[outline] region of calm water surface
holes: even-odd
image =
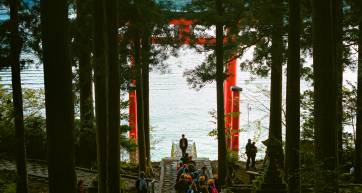
[[[186,134],[186,137],[196,142],[198,155],[200,157],[208,157],[211,159],[217,159],[217,142],[215,138],[207,135],[215,126],[215,119],[208,113],[216,109],[216,93],[215,82],[198,91],[190,89],[183,74],[185,70],[194,68],[197,65],[201,64],[205,58],[205,54],[200,54],[191,49],[185,48],[180,49],[179,57],[171,57],[164,62],[169,65],[170,73],[163,74],[158,72],[152,72],[150,75],[150,121],[153,128],[152,133],[152,159],[156,161],[170,155],[172,141],[178,141],[182,133]],[[240,134],[240,155],[242,156],[245,151],[244,147],[248,137],[256,141],[260,152],[263,151],[264,147],[261,143],[267,136],[269,99],[268,94],[269,86],[270,82],[268,78],[256,78],[249,73],[238,70],[237,85],[243,88],[240,100],[240,126],[242,130]],[[42,67],[37,68],[33,67],[22,72],[22,82],[24,88],[43,88],[43,82]],[[11,84],[11,77],[9,71],[4,71],[0,73],[1,80],[0,83],[7,85]],[[351,81],[355,81],[354,73],[350,72],[344,76]],[[302,90],[306,89],[309,85],[302,82]],[[285,96],[285,79],[284,77],[283,90],[283,96]],[[246,53],[245,58],[249,58],[251,53]],[[259,157],[263,156],[261,152]]]

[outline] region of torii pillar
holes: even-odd
[[[239,93],[242,88],[236,87],[237,73],[237,62],[235,58],[227,64],[226,71],[227,78],[224,83],[224,100],[225,122],[225,127],[227,148],[233,152],[238,153],[239,149],[239,111],[239,105],[240,97]]]

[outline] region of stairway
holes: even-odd
[[[176,169],[177,165],[180,161],[181,155],[181,151],[178,145],[178,142],[174,142],[172,145],[172,150],[171,155],[173,156],[162,159],[161,164],[160,162],[161,170],[160,183],[160,187],[158,191],[160,193],[175,193],[174,184],[175,186],[177,176],[177,172]],[[205,165],[208,169],[208,176],[212,177],[212,169],[210,160],[207,158],[198,158],[197,156],[196,147],[195,143],[191,141],[191,143],[189,140],[189,146],[187,150],[187,151],[191,157],[192,156],[193,160],[196,164],[196,168],[200,169]]]

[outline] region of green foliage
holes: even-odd
[[[11,184],[7,184],[4,189],[3,192],[4,193],[16,193],[16,183],[9,183]]]
[[[301,180],[303,183],[304,184],[313,184],[314,182],[315,171],[314,173],[315,162],[314,145],[312,140],[301,140],[301,144],[300,148],[301,154]]]
[[[121,132],[120,139],[120,144],[121,148],[129,152],[133,152],[137,150],[137,142],[133,139],[128,138],[126,135],[130,128],[128,125],[121,125],[120,128],[120,134]]]
[[[16,191],[16,185],[15,180],[16,176],[15,173],[4,171],[0,171],[0,192],[3,193],[15,193]]]
[[[23,91],[24,117],[26,154],[28,158],[47,160],[47,146],[46,127],[44,115],[45,111],[44,92],[43,90],[25,89]],[[16,155],[12,148],[15,146],[15,134],[13,114],[12,95],[10,90],[0,85],[0,153],[12,157]],[[77,165],[84,167],[95,167],[96,163],[95,131],[86,130],[82,131],[80,129],[80,122],[79,118],[75,118],[75,128],[74,133],[75,139],[76,161]],[[120,140],[121,148],[130,151],[134,151],[136,148],[136,143],[125,136],[125,133],[130,130],[126,124],[119,127],[121,131]],[[127,107],[126,102],[123,102],[122,109]],[[127,119],[127,116],[121,115],[122,119]]]
[[[122,170],[131,171],[138,170],[138,165],[134,163],[126,162],[120,162],[120,167]]]
[[[310,90],[309,90],[302,92],[301,99],[301,136],[302,140],[312,140],[314,137],[314,120],[313,116],[314,102],[314,92]]]
[[[25,139],[25,143],[27,152],[27,156],[31,158],[44,159],[46,155],[44,152],[46,152],[46,143],[45,122],[44,118],[41,116],[44,104],[41,95],[43,91],[37,91],[29,89],[24,89],[23,95],[24,97],[23,104],[24,102],[24,113]],[[1,86],[0,87],[0,148],[1,152],[13,157],[15,152],[12,150],[15,145],[15,134],[13,113],[12,96],[11,91]]]
[[[241,38],[237,35],[240,31],[240,26],[243,26],[242,19],[245,15],[246,11],[245,6],[245,1],[241,0],[227,0],[222,2],[225,11],[222,16],[218,14],[216,10],[215,1],[211,0],[193,0],[191,4],[187,6],[186,10],[188,15],[196,21],[195,28],[198,32],[189,36],[191,40],[195,40],[200,34],[205,37],[211,37],[206,33],[214,24],[221,22],[228,30],[228,34],[225,38],[228,40],[224,45],[223,50],[224,56],[224,64],[228,63],[230,59],[237,55],[240,57],[245,49],[245,45],[250,45],[245,42],[240,45]],[[214,52],[210,52],[203,63],[193,69],[189,70],[184,73],[188,83],[193,89],[200,90],[206,85],[212,83],[216,78],[216,57]],[[205,45],[201,46],[192,43],[192,41],[191,42],[190,46],[200,52],[204,52],[206,53],[215,49],[215,45]],[[223,76],[225,79],[228,75],[223,72]]]
[[[22,53],[28,54],[35,53],[40,57],[41,44],[40,43],[40,27],[39,0],[34,0],[30,3],[26,1],[22,1],[19,12],[19,26],[20,34],[22,42]],[[0,69],[10,67],[9,59],[10,47],[10,24],[9,19],[5,17],[7,19],[1,18],[0,21],[0,50],[2,50],[0,53]],[[35,60],[31,58],[27,57],[21,57],[21,66],[25,67],[30,64],[34,64]],[[8,9],[9,4],[5,1],[6,2],[0,2],[1,9]]]
[[[264,176],[257,176],[252,182],[252,193],[257,193],[259,189],[260,191],[261,187],[261,186],[264,181]]]

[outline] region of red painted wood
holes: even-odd
[[[231,137],[232,135],[231,142],[231,150],[238,154],[239,150],[239,127],[240,121],[239,117],[240,109],[239,103],[240,105],[240,91],[233,91],[232,94],[232,112],[236,115],[232,117],[232,122]]]
[[[129,106],[129,128],[130,126],[129,136],[130,138],[135,140],[135,142],[137,142],[138,134],[137,115],[137,101],[136,97],[137,97],[135,88],[136,84],[136,80],[132,80],[131,83],[129,95],[129,102],[128,100]],[[135,66],[134,62],[134,59],[131,55],[131,68],[135,69],[134,68]],[[134,73],[134,70],[133,71]]]
[[[225,118],[225,128],[227,136],[226,140],[227,146],[227,147],[231,149],[231,130],[233,117],[232,110],[232,94],[231,87],[236,85],[236,59],[234,59],[227,64],[226,72],[227,76],[227,78],[224,83],[224,109],[226,117]]]

